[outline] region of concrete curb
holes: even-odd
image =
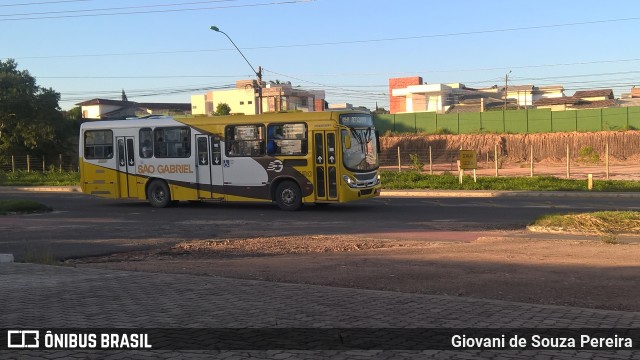
[[[79,186],[0,186],[0,193],[31,192],[82,192],[81,187]]]
[[[382,189],[381,197],[458,197],[481,198],[504,197],[558,197],[591,198],[640,198],[640,193],[630,192],[598,192],[576,191],[504,191],[482,190],[386,190]]]
[[[600,192],[578,191],[507,191],[485,190],[421,190],[417,189],[399,190],[387,190],[383,189],[381,192],[381,197],[412,197],[435,198],[449,197],[470,198],[516,197],[563,197],[586,198],[640,198],[640,192]],[[0,193],[35,192],[82,193],[81,186],[0,186]]]

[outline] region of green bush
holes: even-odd
[[[423,161],[421,161],[418,154],[409,154],[411,163],[411,170],[417,172],[421,173],[423,170],[425,165]]]
[[[45,205],[34,201],[28,200],[12,199],[7,200],[0,200],[0,215],[4,215],[12,213],[35,213],[51,211],[51,209]]]
[[[585,163],[592,164],[597,163],[600,161],[600,157],[598,153],[590,146],[587,146],[580,149],[578,161]]]

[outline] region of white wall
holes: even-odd
[[[91,105],[89,106],[82,106],[82,113],[84,118],[95,119],[100,118],[102,114],[105,114],[122,108],[121,106],[113,105]]]
[[[192,115],[206,115],[208,114],[207,110],[206,101],[206,95],[192,95],[191,98],[191,111]]]
[[[246,89],[238,89],[219,91],[212,91],[213,99],[212,103],[214,112],[219,103],[225,103],[229,105],[232,114],[240,114],[253,115],[257,114],[257,100],[254,95],[254,91],[251,87]]]

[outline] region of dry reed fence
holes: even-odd
[[[501,134],[453,135],[415,135],[382,137],[380,159],[382,167],[393,168],[412,167],[413,160],[410,155],[415,154],[425,166],[425,170],[440,172],[447,171],[457,171],[457,162],[460,150],[475,150],[477,154],[478,169],[492,170],[498,166],[502,175],[530,175],[533,171],[536,175],[567,176],[570,172],[574,176],[581,177],[587,173],[593,173],[595,177],[604,177],[640,179],[640,135],[640,131],[613,131],[609,132],[581,133]]]

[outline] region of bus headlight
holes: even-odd
[[[352,188],[357,186],[356,184],[356,180],[346,175],[343,175],[343,180],[347,183],[349,187],[353,187]]]

